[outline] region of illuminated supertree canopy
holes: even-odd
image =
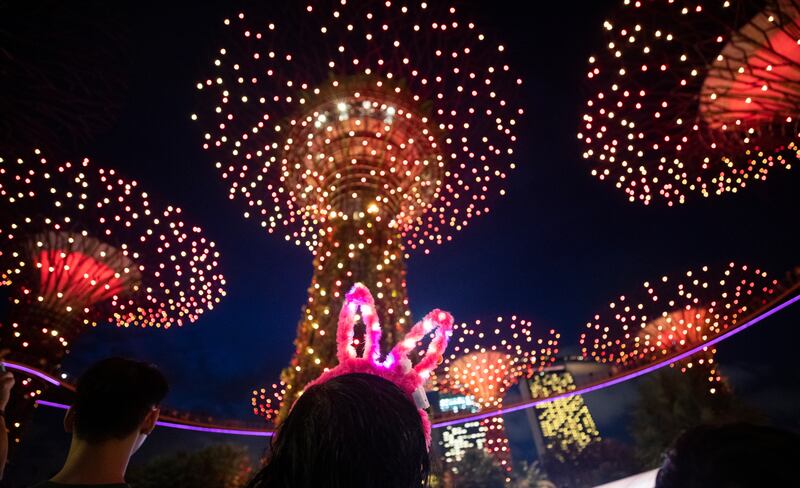
[[[444,362],[436,373],[435,381],[439,390],[446,392],[467,395],[473,398],[481,408],[495,408],[501,406],[506,390],[523,377],[528,377],[551,364],[558,353],[558,341],[561,335],[550,329],[545,332],[535,331],[531,322],[512,315],[509,320],[499,316],[494,323],[477,321],[473,324],[462,323],[454,326],[454,333]],[[511,471],[511,455],[501,415],[481,421],[488,427],[486,446],[487,451],[497,458],[505,470]]]
[[[404,259],[416,248],[428,252],[432,245],[448,241],[475,217],[489,212],[489,195],[504,192],[504,180],[514,165],[515,128],[523,113],[510,96],[520,82],[504,59],[504,46],[488,41],[481,30],[450,7],[429,4],[363,3],[335,1],[306,6],[294,1],[279,7],[271,5],[269,15],[294,21],[283,26],[263,16],[253,20],[241,13],[223,22],[232,33],[228,45],[217,50],[212,73],[196,87],[208,102],[203,111],[191,116],[205,127],[203,146],[212,154],[223,179],[229,183],[229,196],[246,204],[245,217],[256,219],[267,232],[282,231],[286,240],[309,248],[314,256],[314,274],[298,331],[294,358],[282,376],[288,404],[302,389],[303,385],[333,363],[335,316],[345,291],[357,281],[376,291],[386,346],[393,344],[409,325]]]
[[[676,279],[665,276],[654,282],[645,282],[640,290],[632,295],[624,295],[609,304],[608,309],[586,324],[587,330],[580,338],[581,351],[585,358],[619,366],[622,370],[638,367],[686,350],[703,343],[734,327],[775,298],[782,285],[759,268],[730,263],[722,269],[715,270],[705,266],[697,270],[691,270]],[[708,370],[711,394],[723,380],[714,361],[715,349],[711,348],[678,363],[683,371],[698,365]]]
[[[61,360],[76,336],[84,329],[104,323],[112,323],[120,327],[150,327],[166,329],[196,321],[207,310],[212,310],[224,294],[225,280],[219,269],[219,254],[213,242],[204,237],[200,228],[185,222],[180,208],[169,206],[161,208],[152,205],[148,194],[140,189],[137,182],[122,179],[115,171],[96,167],[86,161],[52,164],[36,152],[37,156],[29,159],[0,159],[0,200],[4,209],[0,221],[0,271],[3,284],[7,285],[13,302],[10,317],[1,327],[3,346],[12,348],[10,358],[50,371],[57,371]]]
[[[128,55],[127,26],[123,20],[126,7],[121,4],[112,5],[101,0],[89,0],[75,4],[52,0],[38,0],[34,2],[0,2],[0,114],[0,146],[7,155],[11,147],[24,152],[36,147],[46,150],[50,154],[76,151],[96,134],[112,126],[124,98]]]
[[[588,82],[592,94],[586,103],[579,139],[584,142],[584,157],[596,164],[591,173],[601,180],[609,180],[628,195],[629,200],[648,204],[657,199],[671,205],[684,202],[692,193],[707,196],[736,192],[754,181],[765,180],[770,171],[783,167],[789,170],[798,158],[798,118],[800,110],[800,3],[794,0],[738,0],[688,3],[663,0],[627,1],[604,23],[605,39],[603,47],[589,59]]]

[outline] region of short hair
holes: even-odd
[[[153,408],[159,405],[168,392],[168,384],[166,378],[154,365],[122,358],[115,357],[102,360],[94,364],[77,380],[76,399],[73,405],[75,435],[80,439],[92,443],[96,443],[114,439],[123,439],[135,431]]]
[[[797,480],[794,466],[790,460],[800,459],[800,435],[790,431],[744,423],[716,426],[702,426],[689,430],[678,438],[673,448],[666,453],[665,460],[657,475],[656,488],[745,488],[755,486],[794,486]]]
[[[251,481],[250,488],[308,488],[322,486],[330,488],[415,488],[428,486],[430,463],[421,416],[412,399],[392,382],[374,375],[357,373],[338,376],[309,388],[301,395],[280,427],[273,441],[270,457],[264,469]]]

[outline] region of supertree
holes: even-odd
[[[604,21],[605,47],[589,59],[588,86],[594,94],[587,100],[579,138],[584,144],[583,157],[596,164],[591,173],[601,180],[609,180],[628,195],[629,200],[648,204],[656,198],[668,204],[683,203],[692,193],[706,196],[737,192],[755,180],[765,180],[771,170],[780,167],[791,168],[798,158],[800,92],[800,3],[795,0],[737,0],[694,2],[667,0],[625,0],[610,20]]]
[[[110,322],[119,327],[151,327],[165,329],[198,320],[205,310],[211,310],[224,294],[225,280],[219,269],[219,254],[214,243],[203,236],[200,228],[184,222],[180,207],[155,207],[136,181],[124,180],[115,171],[94,167],[88,160],[52,164],[37,152],[30,160],[0,158],[0,201],[4,209],[0,221],[0,277],[8,289],[12,301],[9,319],[0,325],[1,347],[12,349],[9,358],[57,375],[62,359],[82,330]],[[20,409],[29,404],[43,391],[29,378],[22,378]]]
[[[213,153],[223,178],[230,183],[229,197],[246,203],[245,217],[257,219],[269,233],[283,229],[286,240],[309,248],[313,255],[313,276],[297,332],[294,356],[282,375],[286,395],[278,393],[287,409],[306,383],[332,364],[334,357],[335,310],[339,309],[345,291],[358,281],[376,291],[387,348],[409,325],[404,259],[414,250],[451,240],[453,233],[466,227],[472,218],[489,212],[488,195],[502,189],[507,170],[513,168],[514,129],[523,111],[512,104],[509,93],[521,83],[504,60],[504,46],[489,42],[473,22],[463,19],[453,7],[420,3],[322,1],[305,7],[298,2],[270,7],[270,15],[286,21],[249,20],[241,13],[223,23],[233,31],[230,46],[218,49],[213,72],[196,86],[210,101],[205,112],[191,115],[205,126],[203,147]]]
[[[501,407],[506,390],[523,377],[528,377],[550,365],[558,353],[558,341],[561,335],[552,329],[544,331],[535,330],[531,322],[512,315],[509,320],[499,316],[495,322],[482,322],[478,320],[471,324],[463,323],[455,325],[448,354],[432,380],[440,391],[465,395],[474,399],[481,409]],[[485,449],[496,458],[507,472],[512,470],[511,455],[502,417],[498,415],[481,421],[487,428]]]
[[[72,155],[96,134],[112,127],[124,99],[130,46],[125,18],[128,7],[99,0],[71,3],[54,0],[40,0],[28,2],[2,0],[0,4],[0,114],[0,145],[6,155],[11,148],[26,152],[37,146],[49,154]]]
[[[655,282],[645,282],[639,291],[631,295],[623,295],[609,304],[608,309],[586,324],[587,330],[580,337],[581,352],[585,358],[615,365],[620,371],[635,368],[690,349],[701,344],[738,325],[742,319],[757,311],[777,297],[782,287],[778,280],[770,278],[762,269],[731,263],[721,269],[713,270],[705,265],[697,271],[689,270],[681,277],[671,279],[665,275]],[[716,365],[714,355],[716,351],[712,346],[676,364],[685,372],[688,368],[703,368],[709,379],[709,392],[713,394],[726,385]]]

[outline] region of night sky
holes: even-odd
[[[408,259],[408,287],[412,312],[416,318],[434,307],[448,309],[461,321],[516,313],[542,327],[560,329],[564,352],[576,352],[579,329],[613,298],[638,288],[643,281],[705,264],[722,265],[732,261],[762,266],[776,278],[799,264],[796,215],[800,202],[800,171],[773,170],[767,183],[757,183],[736,195],[704,200],[696,198],[678,208],[633,205],[618,190],[591,177],[576,136],[580,113],[586,94],[581,85],[589,54],[600,49],[602,19],[617,1],[569,2],[536,2],[537,12],[523,11],[521,2],[498,0],[463,4],[491,37],[504,43],[524,81],[521,94],[527,114],[519,130],[518,169],[513,172],[506,197],[495,199],[490,215],[477,218],[450,243]],[[114,354],[145,359],[160,364],[172,383],[168,406],[250,421],[250,389],[275,381],[293,352],[292,340],[311,277],[311,254],[287,243],[278,234],[268,235],[242,216],[243,206],[226,198],[227,189],[201,145],[201,129],[188,118],[201,102],[193,85],[209,71],[214,51],[221,45],[222,18],[238,11],[236,2],[204,3],[181,1],[131,6],[127,20],[132,42],[126,60],[130,66],[123,106],[114,127],[94,138],[83,152],[101,166],[116,168],[136,180],[158,201],[176,204],[219,245],[229,296],[196,324],[166,331],[101,328],[80,338],[65,366],[74,375],[95,359]],[[745,398],[764,407],[777,422],[800,426],[790,404],[800,401],[800,382],[794,357],[800,306],[794,307],[719,347],[722,368]],[[604,434],[625,437],[625,412],[633,400],[630,386],[588,398]]]

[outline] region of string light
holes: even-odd
[[[263,402],[284,403],[283,416],[304,385],[334,364],[335,311],[341,306],[344,293],[356,282],[362,282],[375,292],[380,322],[384,325],[383,348],[396,343],[410,324],[404,262],[415,249],[428,253],[433,245],[445,243],[477,217],[489,212],[489,195],[503,193],[507,174],[514,166],[515,129],[524,113],[509,96],[521,83],[505,61],[505,48],[489,42],[476,26],[445,6],[384,2],[366,9],[348,2],[316,6],[292,4],[294,24],[282,25],[241,13],[223,22],[231,39],[217,51],[208,77],[195,84],[206,105],[191,117],[203,127],[203,147],[212,155],[222,178],[229,186],[229,197],[245,204],[245,217],[255,219],[268,233],[281,232],[288,242],[307,247],[313,254],[313,276],[297,334],[294,357],[276,387],[255,390],[254,411]]]
[[[585,358],[616,365],[623,370],[636,367],[691,348],[723,333],[738,324],[739,320],[769,302],[780,286],[778,280],[770,279],[762,269],[730,263],[720,271],[713,271],[708,266],[686,272],[683,277],[671,278],[665,276],[653,282],[646,282],[636,295],[622,296],[610,303],[608,309],[586,324],[587,331],[582,334],[580,340],[582,354]],[[700,367],[708,373],[709,391],[717,389],[722,380],[714,359],[715,348],[709,348],[703,352],[676,364],[685,372],[689,368]]]
[[[584,143],[583,157],[595,163],[592,174],[624,191],[631,202],[650,203],[656,199],[671,205],[682,203],[693,194],[708,196],[737,192],[753,181],[763,181],[776,167],[791,168],[800,154],[797,112],[800,108],[800,35],[797,26],[800,21],[800,10],[794,0],[771,0],[764,2],[739,1],[735,2],[706,2],[695,9],[687,9],[679,2],[625,2],[612,19],[604,23],[605,47],[589,59],[587,78],[594,95],[587,101],[578,138]]]
[[[202,235],[201,229],[185,222],[180,208],[169,206],[162,209],[154,205],[136,181],[122,179],[114,170],[95,167],[86,159],[79,162],[49,163],[37,150],[33,159],[0,159],[0,198],[5,208],[0,224],[0,282],[11,288],[13,306],[10,322],[0,325],[3,343],[14,344],[13,358],[25,360],[55,374],[76,337],[85,329],[109,322],[123,328],[134,326],[165,329],[196,321],[207,310],[212,310],[224,295],[225,280],[219,269],[219,254],[214,243]],[[36,396],[34,390],[26,389],[24,395]]]
[[[325,372],[310,382],[309,387],[324,383],[338,376],[356,373],[373,374],[394,383],[410,397],[416,405],[423,420],[426,441],[429,448],[431,441],[427,410],[429,406],[424,389],[425,383],[443,359],[443,355],[452,334],[453,320],[449,313],[438,309],[432,311],[410,329],[406,336],[384,355],[381,351],[380,344],[382,329],[375,311],[374,297],[363,284],[358,283],[348,292],[340,313],[336,334],[337,366]],[[258,396],[254,398],[255,412],[274,416],[274,407],[270,407],[271,398],[259,395],[255,392]],[[362,351],[357,351],[356,326],[359,319],[363,319],[365,327]],[[427,347],[418,349],[416,364],[409,355],[427,338]],[[268,400],[259,405],[258,399]]]
[[[513,316],[509,320],[499,316],[494,323],[482,323],[478,320],[473,324],[462,323],[455,325],[449,352],[436,376],[436,382],[440,391],[471,396],[480,409],[501,407],[505,391],[523,377],[527,377],[551,364],[558,352],[558,341],[561,335],[552,329],[543,334],[534,333],[532,322]],[[512,468],[510,450],[501,415],[480,421],[486,428],[485,449],[496,458],[508,473]]]

